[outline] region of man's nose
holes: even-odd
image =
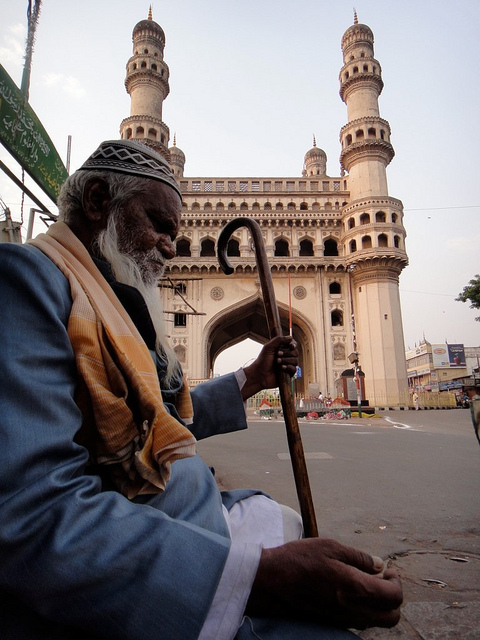
[[[174,258],[176,254],[176,251],[174,242],[168,235],[163,235],[157,244],[157,248],[167,260]]]

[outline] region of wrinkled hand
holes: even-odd
[[[250,365],[244,369],[247,379],[242,391],[242,396],[244,401],[262,389],[274,388],[278,386],[277,375],[280,370],[291,376],[295,374],[297,363],[298,365],[298,352],[296,343],[291,336],[282,336],[274,338],[264,345],[257,359]]]
[[[259,566],[246,609],[247,614],[271,617],[308,619],[344,628],[364,629],[371,626],[392,627],[399,621],[402,598],[402,587],[394,570],[383,571],[383,561],[367,554],[329,539],[309,538],[288,543],[276,548],[263,550]]]

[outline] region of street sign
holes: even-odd
[[[55,202],[61,187],[68,175],[67,171],[51,140],[37,116],[4,68],[0,64],[0,141],[50,198]]]

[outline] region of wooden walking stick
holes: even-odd
[[[317,537],[318,533],[312,498],[301,437],[292,394],[289,375],[279,371],[278,380],[281,400],[287,433],[287,437],[293,471],[303,524],[305,537]],[[225,274],[230,275],[234,270],[227,257],[227,249],[228,241],[233,232],[242,226],[246,226],[250,231],[253,241],[269,332],[271,338],[283,335],[278,308],[276,301],[271,273],[267,258],[260,227],[257,222],[250,218],[240,217],[230,221],[222,230],[218,240],[218,257],[220,265]]]

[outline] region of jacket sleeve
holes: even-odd
[[[245,408],[237,379],[233,373],[212,379],[199,385],[192,390],[192,398],[194,410],[194,422],[189,427],[198,440],[214,435],[227,433],[247,428]]]
[[[74,358],[67,332],[71,303],[68,283],[58,269],[35,248],[3,244],[0,248],[0,369],[2,377],[0,388],[0,449],[3,455],[0,470],[0,591],[7,598],[0,598],[0,608],[14,602],[43,623],[82,630],[84,636],[136,640],[197,639],[217,587],[229,551],[229,540],[195,525],[170,518],[163,512],[144,504],[133,503],[115,492],[101,491],[99,478],[84,474],[88,452],[73,441],[81,422],[81,415],[74,401],[76,373]],[[58,637],[54,633],[27,637]]]

